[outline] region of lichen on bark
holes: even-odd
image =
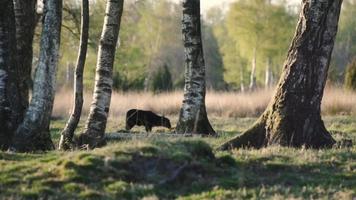
[[[11,150],[18,151],[32,151],[41,150],[45,151],[54,149],[54,148],[49,129],[50,121],[55,94],[56,80],[56,74],[58,62],[60,41],[62,8],[62,0],[46,0],[44,10],[45,8],[43,26],[40,45],[40,56],[34,79],[33,93],[29,107],[25,114],[24,119],[17,129],[14,135]]]
[[[216,135],[216,134],[208,119],[205,104],[206,87],[205,78],[205,64],[204,57],[201,34],[200,7],[200,0],[184,0],[182,4],[183,6],[183,12],[182,29],[185,54],[185,75],[184,98],[180,113],[179,120],[176,129],[176,133],[193,133],[209,135]]]
[[[107,3],[102,33],[99,47],[97,64],[96,68],[95,85],[93,99],[84,132],[78,137],[78,145],[93,148],[101,146],[105,144],[105,132],[108,114],[109,112],[111,97],[113,80],[112,79],[112,74],[116,48],[120,28],[121,18],[123,10],[124,0],[108,0]]]
[[[310,0],[302,0],[302,7],[295,35],[290,48],[276,92],[270,104],[258,122],[250,129],[241,135],[230,140],[219,147],[220,149],[224,150],[237,147],[250,147],[259,148],[270,145],[280,145],[284,146],[316,148],[332,147],[335,141],[325,127],[320,114],[323,92],[326,82],[330,59],[336,35],[342,0],[324,0],[320,1]]]

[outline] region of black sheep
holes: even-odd
[[[132,110],[127,111],[126,118],[126,130],[129,130],[136,125],[141,126],[145,126],[145,128],[147,132],[151,132],[152,128],[153,127],[158,126],[162,126],[171,129],[171,125],[169,119],[163,116],[160,116],[150,111],[147,111],[135,109],[130,109]]]

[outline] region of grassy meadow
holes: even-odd
[[[167,116],[171,119],[172,124],[176,124],[181,98],[181,92],[177,92],[157,95],[140,93],[131,93],[125,94],[117,93],[113,95],[111,111],[107,129],[108,135],[111,139],[106,147],[90,151],[54,152],[27,154],[0,152],[0,199],[351,199],[356,199],[356,147],[318,150],[286,148],[276,146],[258,150],[250,149],[238,149],[228,152],[215,151],[217,146],[231,137],[242,132],[252,125],[258,115],[263,111],[269,100],[272,90],[248,94],[208,92],[207,104],[210,121],[220,136],[216,138],[210,138],[194,136],[186,137],[167,134],[167,130],[155,127],[150,135],[146,134],[143,127],[135,127],[132,133],[117,133],[124,128],[124,113],[130,108],[150,109]],[[340,89],[331,88],[326,91],[326,96],[323,103],[323,120],[335,139],[340,140],[346,138],[356,141],[356,94],[344,92]],[[51,129],[53,140],[58,144],[59,132],[64,127],[66,116],[70,109],[71,95],[67,93],[60,93],[57,97]],[[84,114],[88,112],[88,95]],[[79,128],[83,129],[84,118]]]

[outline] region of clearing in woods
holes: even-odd
[[[356,197],[356,147],[324,150],[295,149],[291,148],[273,147],[257,150],[235,150],[231,152],[221,152],[213,149],[235,134],[240,133],[254,122],[255,118],[231,118],[211,117],[211,121],[221,137],[217,138],[182,137],[168,137],[163,133],[165,129],[154,129],[151,135],[135,133],[130,139],[122,139],[109,142],[106,147],[92,151],[55,152],[32,154],[16,154],[0,152],[0,199],[112,199],[140,199],[145,197],[149,199],[245,199],[255,198],[274,199],[297,198],[320,199],[351,199]],[[348,138],[356,141],[356,116],[334,116],[324,118],[326,124],[335,139]],[[64,124],[64,120],[53,121],[51,129],[53,137],[58,143],[59,133]],[[122,118],[120,123],[110,121],[108,125],[108,132],[114,132],[124,126]],[[144,127],[135,127],[133,131],[144,132]],[[178,120],[173,118],[172,125]]]

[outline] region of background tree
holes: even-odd
[[[79,142],[80,145],[87,145],[91,148],[94,148],[102,144],[105,140],[104,136],[105,132],[108,114],[110,106],[111,97],[113,81],[112,76],[116,46],[117,45],[123,8],[124,0],[120,0],[118,1],[107,1],[107,4],[102,34],[99,46],[96,75],[95,80],[96,79],[93,99],[84,132],[80,135]]]
[[[206,85],[208,89],[213,89],[218,90],[225,89],[226,84],[224,80],[223,73],[224,75],[224,68],[222,56],[219,50],[218,42],[216,37],[213,31],[213,27],[207,23],[203,23],[202,29],[203,29],[202,35],[202,39],[204,44],[204,55],[206,66]]]
[[[82,8],[81,14],[82,12],[81,24],[80,48],[78,55],[75,72],[75,76],[74,83],[75,87],[74,94],[74,103],[72,112],[68,121],[64,129],[61,134],[59,145],[59,149],[66,150],[70,149],[72,145],[72,141],[74,134],[74,132],[77,127],[78,123],[79,123],[83,105],[83,73],[85,64],[89,35],[89,0],[82,0]]]
[[[182,89],[184,84],[184,49],[181,39],[180,28],[181,30],[181,6],[173,1],[167,0],[129,0],[125,2],[125,9],[122,16],[122,28],[119,39],[120,48],[116,50],[113,72],[113,89],[125,91],[131,90],[144,90],[146,77],[150,77],[146,81],[147,87],[152,85],[154,73],[165,64],[169,65],[169,70],[172,76],[173,87],[177,89]],[[80,33],[80,9],[79,5],[76,1],[64,0],[64,6],[62,40],[60,66],[58,72],[58,79],[59,87],[72,88],[73,83],[71,78],[67,79],[69,74],[74,73],[74,68],[75,64],[71,61],[76,59],[76,55],[66,49],[77,50]],[[105,12],[105,0],[97,0],[95,1],[90,1],[90,13],[89,44],[86,69],[84,73],[84,85],[87,90],[92,90],[94,84],[95,68],[97,53],[101,31],[103,18],[102,13]],[[213,26],[203,21],[203,39],[205,51],[207,73],[207,88],[220,89],[225,89],[225,84],[223,77],[223,67],[222,56],[218,48],[218,38],[213,32]]]
[[[20,151],[49,150],[54,148],[49,131],[50,119],[52,111],[55,93],[56,69],[57,69],[60,41],[61,24],[62,4],[62,0],[46,0],[44,10],[45,8],[43,23],[43,27],[40,46],[41,46],[39,61],[36,71],[34,80],[33,93],[30,104],[23,121],[17,129],[13,138],[12,150]]]
[[[350,90],[356,90],[356,58],[353,59],[353,60],[348,66],[346,70],[345,79],[345,87]]]
[[[146,76],[151,76],[147,84],[152,85],[152,78],[155,72],[166,63],[172,75],[173,87],[181,90],[184,86],[184,49],[180,35],[181,23],[180,19],[181,11],[181,6],[174,1],[168,0],[126,0],[122,18],[122,27],[119,40],[120,47],[116,52],[113,73],[113,89],[122,91],[143,90]],[[206,65],[206,85],[208,89],[218,90],[222,89],[239,90],[250,84],[251,61],[252,49],[250,43],[242,41],[246,38],[252,38],[252,34],[245,30],[245,24],[255,16],[253,12],[249,16],[247,11],[237,12],[235,4],[241,4],[240,0],[224,7],[212,8],[202,16],[202,35]],[[293,33],[297,19],[297,11],[300,5],[289,1],[265,1],[261,3],[265,9],[254,8],[254,1],[244,1],[244,4],[250,5],[251,9],[257,9],[266,17],[258,24],[262,31],[260,44],[257,49],[256,66],[256,82],[259,87],[266,85],[274,85],[282,69],[283,64]],[[57,80],[59,88],[70,89],[74,86],[72,76],[68,76],[74,73],[76,55],[71,52],[78,50],[78,44],[80,36],[80,1],[64,0],[63,25],[61,51]],[[344,80],[345,70],[347,64],[355,53],[353,38],[355,12],[355,0],[344,0],[340,22],[340,28],[335,45],[335,49],[333,53],[329,80],[342,84]],[[96,61],[103,19],[102,14],[105,10],[105,1],[101,0],[89,1],[91,21],[90,25],[89,44],[86,69],[84,73],[84,85],[87,91],[93,91]],[[39,52],[37,43],[34,43],[35,49],[35,54],[34,64],[39,60],[36,56]],[[157,45],[155,41],[158,34],[160,36]],[[65,51],[72,48],[74,51]],[[239,16],[235,21],[234,16]]]
[[[183,104],[181,109],[178,123],[176,129],[176,133],[194,133],[215,135],[216,134],[209,122],[207,115],[205,104],[206,85],[205,84],[205,66],[201,33],[200,10],[200,0],[184,0],[182,4],[183,6],[183,14],[182,29],[185,52],[185,65],[186,69],[185,76],[185,83]]]
[[[235,137],[221,146],[220,149],[227,149],[235,147],[251,147],[260,148],[264,146],[276,144],[287,146],[299,147],[304,146],[312,148],[316,148],[331,147],[335,142],[331,135],[326,129],[320,115],[320,107],[324,89],[326,82],[330,60],[338,27],[338,23],[342,0],[327,0],[323,1],[305,0],[302,3],[302,7],[296,32],[289,51],[282,75],[275,94],[268,108],[255,124],[255,125],[240,136]]]
[[[280,74],[281,66],[291,38],[292,38],[294,28],[295,14],[287,9],[286,5],[280,2],[276,2],[272,3],[267,0],[243,0],[234,2],[225,16],[221,14],[215,14],[215,18],[218,18],[220,22],[214,25],[214,30],[218,38],[220,50],[223,56],[225,72],[224,75],[225,81],[233,88],[243,88],[248,84],[252,90],[258,85],[265,84],[265,76],[267,68],[269,77]],[[220,13],[223,11],[215,11],[215,13]]]
[[[356,0],[344,0],[343,3],[342,10],[340,18],[339,27],[339,31],[335,43],[335,49],[332,56],[331,69],[330,78],[332,82],[337,83],[342,83],[344,80],[345,70],[347,65],[352,62],[353,57],[356,55],[356,20],[354,20],[356,17]]]
[[[173,86],[172,78],[171,74],[167,65],[163,65],[163,67],[160,67],[156,73],[154,73],[151,89],[154,92],[167,92],[172,90]]]

